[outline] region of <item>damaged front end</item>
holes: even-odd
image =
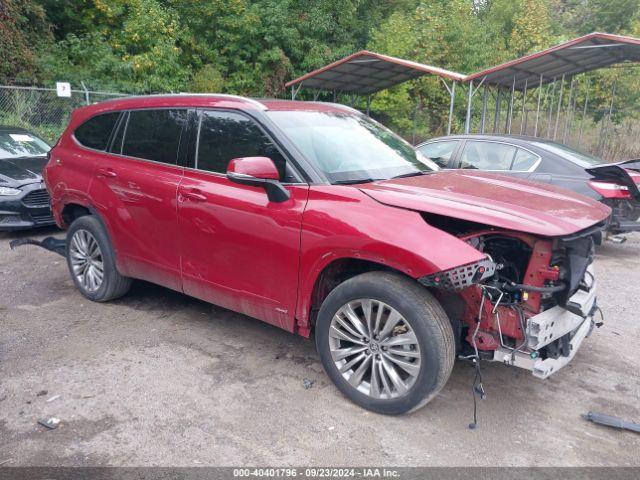
[[[484,260],[418,279],[422,284],[433,290],[450,317],[458,343],[458,355],[465,357],[499,362],[529,370],[538,378],[546,378],[569,363],[594,326],[594,315],[598,310],[596,302],[596,285],[592,262],[594,253],[593,234],[591,230],[567,237],[550,239],[513,231],[484,230],[459,237],[487,256]]]

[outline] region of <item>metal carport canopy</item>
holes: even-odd
[[[464,75],[436,67],[389,56],[362,50],[286,83],[286,87],[301,87],[329,91],[362,95],[368,95],[421,76],[428,74],[433,74],[452,81],[461,81],[465,79]]]
[[[491,68],[466,76],[464,81],[483,80],[484,84],[500,87],[522,89],[526,83],[530,86],[550,83],[556,78],[587,72],[627,61],[634,62],[640,61],[640,39],[604,33],[595,32],[566,42],[536,53],[530,54]]]

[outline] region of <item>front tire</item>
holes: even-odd
[[[90,300],[98,302],[104,302],[121,297],[127,293],[131,285],[131,279],[123,276],[118,272],[115,263],[115,255],[105,228],[98,218],[91,216],[83,216],[73,221],[67,233],[66,254],[68,267],[72,278],[79,291]]]
[[[332,290],[321,306],[316,324],[316,345],[326,373],[343,393],[355,403],[366,409],[385,414],[402,414],[416,410],[425,405],[439,392],[449,378],[455,359],[455,341],[450,321],[437,300],[425,289],[414,281],[399,274],[388,272],[370,272],[353,277]]]

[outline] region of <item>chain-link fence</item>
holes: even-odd
[[[35,133],[52,144],[56,141],[65,128],[70,118],[71,112],[76,108],[112,98],[125,96],[124,94],[107,92],[98,92],[86,90],[71,90],[71,97],[58,97],[56,89],[48,88],[13,86],[0,86],[0,126],[13,126],[25,128]]]
[[[512,118],[509,122],[507,101],[498,111],[491,107],[485,110],[484,133],[492,132],[531,135],[551,139],[580,149],[611,161],[640,157],[640,109],[632,106],[599,110],[574,102],[559,110],[557,103],[543,102],[540,109],[536,108],[535,98],[529,98],[523,107],[522,100],[516,99],[512,108]],[[56,89],[50,88],[15,86],[0,86],[0,125],[23,127],[32,131],[51,143],[55,142],[66,126],[74,109],[86,105],[127,95],[123,93],[71,90],[71,97],[58,97]],[[416,108],[410,112],[371,112],[373,116],[385,124],[391,117],[395,118],[394,129],[409,141],[415,144],[446,132],[449,106],[444,104],[435,108]],[[465,106],[461,95],[452,124],[452,133],[463,133]],[[475,134],[482,131],[482,102],[475,100],[470,131]],[[366,106],[357,104],[352,105],[364,111]]]

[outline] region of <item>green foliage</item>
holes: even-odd
[[[629,32],[638,17],[640,9],[640,2],[636,0],[566,0],[562,1],[556,0],[555,7],[562,26],[580,35],[596,31],[612,33],[624,33]]]
[[[92,89],[139,93],[188,91],[221,92],[259,96],[281,96],[286,81],[360,49],[365,48],[464,73],[476,71],[593,30],[640,35],[639,0],[0,0],[0,82],[50,83],[67,79],[78,89],[81,82]],[[374,95],[372,110],[376,117],[405,134],[417,130],[442,133],[447,125],[449,95],[438,78],[427,76]],[[591,105],[602,113],[610,103],[610,86],[615,80],[618,99],[627,103],[638,99],[640,86],[635,74],[620,70],[592,73],[603,85],[594,90]],[[455,126],[464,115],[465,95],[457,95]]]
[[[496,41],[496,26],[478,14],[473,3],[466,0],[434,0],[420,3],[416,8],[394,12],[373,35],[370,45],[373,50],[460,72],[472,72],[497,62],[503,58],[504,45]],[[425,77],[410,84],[401,85],[391,90],[377,94],[372,106],[375,113],[400,132],[406,133],[415,129],[443,133],[448,115],[449,95],[438,77]],[[418,104],[418,115],[414,110]]]
[[[4,83],[26,80],[36,76],[35,65],[35,48],[39,43],[50,41],[50,30],[45,18],[45,10],[37,3],[27,0],[0,0],[0,81]]]
[[[550,13],[546,0],[521,0],[513,15],[513,28],[509,37],[508,50],[517,56],[521,56],[536,51],[542,50],[551,44],[550,27]]]

